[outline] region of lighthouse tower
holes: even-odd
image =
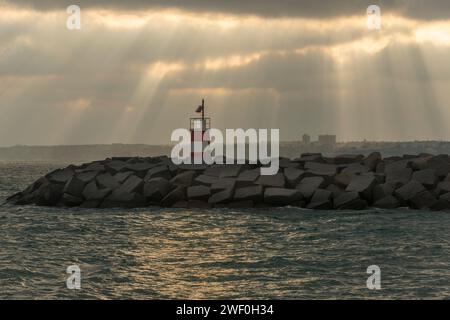
[[[190,118],[191,144],[191,163],[198,164],[203,164],[203,151],[206,146],[209,145],[210,141],[208,134],[206,131],[210,129],[210,118],[205,118],[205,102],[202,98],[202,105],[198,106],[195,112],[197,113],[201,113],[201,118]]]

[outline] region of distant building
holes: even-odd
[[[311,138],[308,134],[304,134],[302,137],[302,141],[303,145],[309,145],[311,142]]]
[[[336,144],[336,135],[319,135],[318,138],[318,142],[320,145],[327,146],[335,146]]]

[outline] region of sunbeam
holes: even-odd
[[[442,60],[450,48],[450,20],[425,20],[399,14],[396,10],[383,15],[383,27],[380,31],[367,30],[365,12],[327,18],[300,16],[261,17],[256,15],[237,16],[227,12],[194,12],[167,8],[121,11],[110,8],[89,7],[82,10],[82,26],[80,31],[70,31],[65,28],[66,10],[41,10],[3,4],[0,25],[0,76],[2,80],[0,117],[0,144],[33,143],[88,143],[137,142],[159,144],[168,143],[171,129],[187,126],[187,119],[201,98],[207,98],[208,108],[214,124],[220,128],[232,126],[247,127],[280,127],[282,140],[298,140],[304,131],[316,134],[327,132],[334,133],[344,140],[373,139],[377,140],[420,139],[449,139],[450,133],[443,120],[449,115],[445,105],[450,93],[444,87],[450,80],[450,69],[436,65],[435,56]],[[3,119],[22,118],[28,114],[28,124],[22,130],[20,140],[10,138],[17,129]],[[56,121],[38,124],[34,119],[38,112]]]

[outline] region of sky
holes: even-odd
[[[206,98],[206,114],[212,118],[212,126],[222,130],[235,128],[280,129],[281,140],[300,140],[304,133],[310,134],[314,140],[318,134],[336,134],[338,141],[450,140],[450,0],[397,0],[375,1],[353,0],[330,1],[298,0],[158,0],[154,1],[134,0],[123,1],[79,0],[0,0],[0,146],[124,143],[168,144],[173,129],[189,127],[189,120],[202,98]],[[81,7],[81,30],[68,30],[66,23],[71,14],[66,11],[71,4]],[[381,29],[367,27],[367,8],[370,4],[381,7]]]

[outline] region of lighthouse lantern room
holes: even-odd
[[[198,106],[195,112],[197,113],[201,113],[201,118],[190,118],[191,145],[191,161],[193,160],[195,164],[199,164],[203,163],[203,151],[206,146],[209,145],[210,141],[207,131],[210,129],[210,118],[205,118],[205,102],[202,98],[202,105]]]

